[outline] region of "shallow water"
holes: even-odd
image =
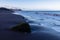
[[[21,15],[25,17],[27,22],[29,23],[32,29],[32,31],[37,30],[39,30],[40,25],[42,27],[50,28],[58,32],[60,32],[60,17],[59,19],[60,16],[59,17],[58,15],[60,15],[60,13],[60,12],[45,12],[37,11],[39,12],[33,11],[18,11],[13,14],[20,15]],[[55,15],[53,14],[57,14],[57,17],[56,15]],[[36,27],[32,27],[32,25],[34,26]]]

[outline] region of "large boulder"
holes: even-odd
[[[11,30],[21,32],[25,32],[30,33],[31,31],[30,25],[27,23],[21,23],[19,24],[18,24],[12,28],[11,29]]]

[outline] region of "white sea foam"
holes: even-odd
[[[59,32],[60,32],[60,20],[59,16],[48,15],[46,15],[46,13],[51,14],[58,14],[59,15],[60,12],[38,12],[36,13],[32,11],[32,12],[20,11],[19,12],[15,12],[14,14],[21,15],[25,17],[31,26],[32,25],[38,25],[36,26],[40,25],[38,26],[48,27],[53,29]]]

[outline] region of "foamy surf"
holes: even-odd
[[[60,32],[60,27],[59,24],[60,26],[60,21],[58,20],[60,20],[59,16],[54,16],[46,15],[46,13],[51,14],[55,14],[53,13],[58,14],[60,13],[58,12],[41,12],[37,11],[39,12],[31,11],[26,12],[28,11],[18,11],[13,14],[20,15],[21,15],[25,17],[27,22],[31,25],[35,25],[34,26],[36,25],[37,28],[37,26],[41,26],[45,27],[50,28],[58,32]]]

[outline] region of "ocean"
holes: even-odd
[[[17,11],[13,14],[20,15],[21,15],[26,18],[26,22],[28,22],[32,29],[32,31],[37,31],[41,28],[38,27],[43,27],[50,28],[58,32],[60,32],[60,11]],[[34,27],[33,28],[33,26],[34,26]]]

